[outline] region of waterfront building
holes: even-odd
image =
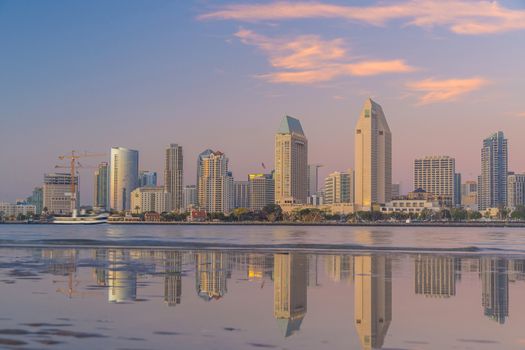
[[[79,209],[80,198],[78,188],[79,181],[78,176],[73,177],[76,191],[75,198],[78,200],[72,201],[71,195],[72,179],[70,173],[51,173],[44,175],[43,196],[43,209],[52,214],[71,214],[73,209]],[[72,208],[72,203],[76,203],[76,208]]]
[[[109,164],[106,162],[101,162],[98,167],[94,174],[94,182],[93,205],[94,208],[99,208],[106,211],[109,207]]]
[[[279,128],[275,136],[275,171],[274,175],[275,183],[275,200],[276,204],[295,203],[305,204],[307,202],[308,190],[308,142],[299,120],[286,115],[282,120]]]
[[[150,212],[162,213],[167,211],[168,207],[169,199],[169,195],[164,191],[164,187],[159,186],[157,187],[140,187],[132,191],[131,195],[130,210],[137,214],[143,213]]]
[[[183,187],[183,208],[185,211],[189,211],[193,208],[197,207],[197,190],[195,185],[188,185]]]
[[[354,173],[352,169],[350,169],[346,172],[334,172],[328,175],[329,176],[325,179],[324,188],[324,194],[323,203],[328,205],[339,203],[354,203]]]
[[[110,170],[110,208],[119,211],[130,210],[131,192],[139,186],[138,171],[139,155],[138,151],[120,147],[111,147]]]
[[[233,193],[234,191],[234,208],[249,208],[250,204],[250,193],[249,189],[250,185],[249,181],[234,181],[233,184],[234,188]]]
[[[219,151],[208,153],[206,151],[200,154],[198,162],[199,166],[197,173],[199,174],[198,185],[198,199],[199,207],[209,213],[219,212],[228,213],[233,209],[233,178],[231,173],[228,169],[228,165],[229,161],[225,154]]]
[[[441,211],[441,206],[438,201],[434,201],[425,199],[395,199],[385,204],[380,206],[380,211],[386,214],[397,213],[395,212],[410,214],[417,214],[425,210],[435,212]]]
[[[169,210],[177,211],[181,211],[181,209],[185,209],[183,202],[183,147],[177,144],[170,144],[165,151],[164,181],[165,192],[169,193]]]
[[[457,207],[461,207],[462,204],[461,201],[461,175],[460,173],[455,173],[454,176],[454,205]]]
[[[253,211],[260,211],[266,206],[274,203],[274,198],[275,192],[273,174],[249,174],[248,177],[249,184],[250,202],[249,208]]]
[[[392,182],[392,136],[386,118],[380,105],[370,99],[367,99],[359,118],[355,130],[355,155],[354,159],[355,163],[355,204],[363,209],[371,209],[372,205],[377,204],[383,204],[389,202],[391,198]]]
[[[30,216],[37,214],[37,210],[35,205],[25,203],[23,204],[15,204],[4,202],[0,202],[0,217],[13,217],[16,219],[19,215]]]
[[[456,271],[459,264],[457,258],[446,256],[422,255],[418,255],[415,259],[415,293],[429,297],[447,298],[456,295]]]
[[[319,168],[323,166],[319,164],[308,164],[307,183],[308,181],[308,191],[307,196],[309,197],[318,194],[319,188]]]
[[[507,178],[507,207],[512,210],[519,206],[525,206],[525,174],[510,174]]]
[[[414,160],[414,190],[422,189],[423,190],[430,194],[441,197],[444,201],[444,205],[448,207],[454,206],[456,198],[455,185],[455,159],[448,156],[429,156]]]
[[[507,185],[508,163],[508,151],[507,140],[504,136],[503,132],[499,131],[491,135],[483,141],[483,146],[481,150],[481,174],[478,179],[478,206],[479,210],[485,210],[489,208],[497,208],[506,206],[507,202]]]
[[[35,214],[39,215],[42,213],[43,207],[43,188],[41,187],[35,187],[32,192],[31,196],[27,198],[26,202],[31,205],[35,205]]]
[[[157,185],[157,172],[146,170],[141,170],[139,173],[139,187],[156,187]]]
[[[478,194],[478,186],[476,181],[469,180],[462,184],[461,193],[461,203],[464,209],[476,211],[478,210],[477,192]]]

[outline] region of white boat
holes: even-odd
[[[77,215],[76,211],[74,211],[72,216],[62,217],[55,217],[52,222],[55,224],[83,224],[87,225],[108,223],[109,213],[103,213],[92,215]]]

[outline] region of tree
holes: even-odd
[[[468,219],[471,220],[478,220],[482,218],[482,214],[478,211],[472,211],[468,212]]]
[[[279,205],[275,204],[267,204],[262,210],[262,212],[266,219],[267,220],[271,222],[282,221],[283,219],[283,213],[282,209]]]
[[[510,215],[511,218],[515,220],[525,220],[525,207],[523,206],[517,206],[512,212]]]
[[[450,211],[451,216],[453,221],[462,221],[467,219],[468,215],[466,210],[458,208],[452,208]]]
[[[22,214],[23,213],[19,213],[17,216],[17,220],[19,221],[23,221],[26,220],[26,215]]]

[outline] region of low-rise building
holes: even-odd
[[[164,187],[141,187],[136,189],[132,191],[131,196],[131,211],[138,214],[141,213],[152,212],[161,213],[167,211],[169,198],[168,193],[164,191]]]
[[[30,216],[36,214],[36,206],[31,204],[15,204],[3,202],[0,202],[0,216],[7,217],[15,217],[15,218],[19,215]]]
[[[438,212],[441,208],[440,204],[436,201],[430,201],[422,199],[397,199],[389,202],[384,205],[380,206],[380,211],[385,214],[396,213],[418,213],[426,209],[431,211]]]

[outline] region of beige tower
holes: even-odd
[[[386,203],[391,200],[392,178],[392,138],[390,130],[381,106],[370,99],[368,99],[365,103],[355,129],[355,204],[364,209],[369,209],[374,204]]]
[[[164,189],[169,195],[168,210],[179,211],[183,208],[183,153],[182,146],[175,144],[170,144],[165,151],[164,185]]]
[[[279,129],[275,136],[275,172],[274,176],[275,182],[275,202],[278,204],[291,203],[307,203],[308,182],[307,140],[299,120],[286,115],[281,122]]]
[[[354,259],[354,298],[355,326],[363,348],[364,350],[379,349],[382,347],[392,318],[392,293],[391,270],[391,261],[385,256],[355,256]]]
[[[233,178],[231,172],[228,171],[228,159],[223,153],[218,151],[204,154],[206,151],[199,156],[197,174],[198,172],[198,201],[200,207],[210,213],[220,212],[225,213],[229,213],[233,208]]]

